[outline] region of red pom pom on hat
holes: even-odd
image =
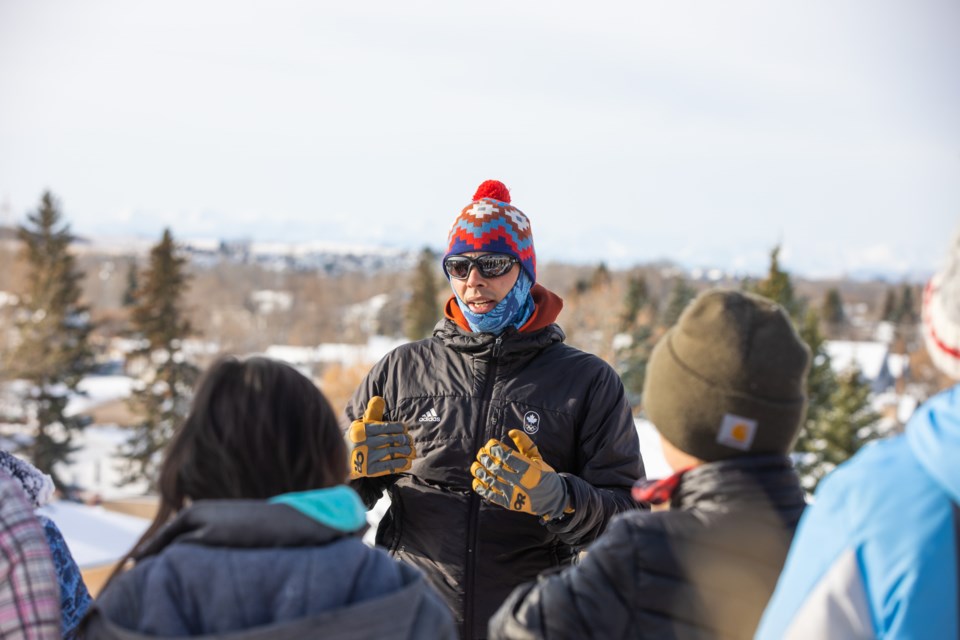
[[[472,199],[476,201],[482,198],[488,198],[507,203],[511,202],[510,194],[508,189],[502,182],[495,180],[487,180],[479,185]]]

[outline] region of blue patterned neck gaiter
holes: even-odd
[[[469,309],[468,305],[464,303],[454,289],[454,293],[459,307],[466,319],[473,333],[489,333],[498,335],[509,326],[520,327],[528,321],[534,310],[535,305],[530,292],[533,283],[525,272],[521,269],[516,283],[507,295],[498,303],[494,309],[484,314],[476,314]]]

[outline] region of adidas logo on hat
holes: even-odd
[[[419,418],[418,422],[439,422],[441,419],[433,407],[426,412]]]

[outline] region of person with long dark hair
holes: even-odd
[[[347,451],[334,413],[318,388],[292,367],[263,357],[229,358],[216,362],[200,382],[188,416],[166,450],[159,477],[160,506],[153,523],[121,563],[94,604],[83,628],[84,637],[109,638],[203,636],[257,638],[362,637],[392,638],[455,637],[452,617],[419,572],[362,543],[360,535],[366,527],[364,506],[353,490],[344,484],[347,477]]]

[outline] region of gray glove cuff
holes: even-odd
[[[555,522],[562,519],[569,504],[569,489],[565,480],[558,472],[551,475],[555,481],[550,483],[549,492],[556,494],[550,496],[548,500],[551,508],[549,512],[545,512],[541,518],[541,522]],[[542,488],[544,483],[540,483]]]

